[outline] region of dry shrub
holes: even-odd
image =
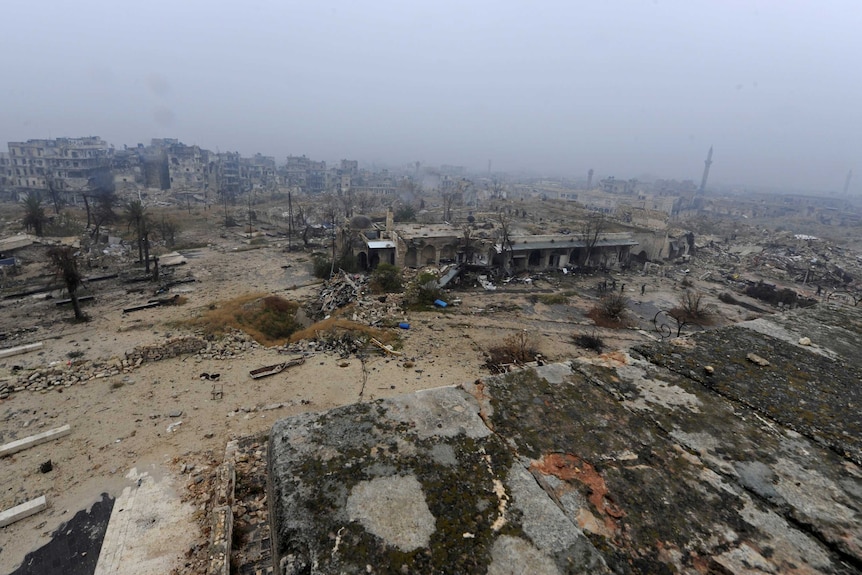
[[[582,348],[592,350],[601,353],[604,347],[604,341],[594,332],[587,334],[578,334],[573,337],[575,344]]]
[[[702,293],[694,290],[685,290],[679,297],[678,302],[678,306],[671,310],[670,315],[676,319],[676,317],[688,323],[707,323],[716,311],[715,305],[706,302]]]
[[[277,296],[261,294],[250,294],[212,305],[200,316],[187,321],[185,325],[202,330],[208,335],[221,335],[233,329],[241,330],[263,345],[282,345],[300,326],[296,319],[296,312],[300,306],[296,303]]]
[[[598,327],[614,328],[626,327],[630,324],[624,319],[624,315],[628,307],[628,298],[621,294],[617,293],[611,293],[601,298],[598,304],[587,313],[587,316],[594,321]]]
[[[535,360],[539,354],[534,342],[527,331],[525,330],[506,337],[501,345],[493,347],[488,352],[489,357],[486,361],[486,366],[493,371],[505,371],[503,366],[511,364],[523,364]]]

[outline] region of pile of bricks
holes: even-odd
[[[235,358],[246,352],[262,347],[254,339],[242,332],[238,331],[234,331],[215,341],[206,342],[204,347],[194,352],[199,359],[208,359],[221,360]]]

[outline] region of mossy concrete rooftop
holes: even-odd
[[[860,467],[860,358],[855,352],[862,335],[859,309],[821,307],[618,352],[481,379],[475,382],[280,420],[270,435],[270,499],[276,569],[282,574],[379,573],[858,573],[862,568],[862,471]],[[761,366],[746,358],[753,352],[770,363]],[[806,336],[813,345],[798,344]]]

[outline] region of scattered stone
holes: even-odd
[[[764,358],[752,352],[747,354],[747,359],[751,362],[757,365],[765,367],[770,365],[770,362]]]

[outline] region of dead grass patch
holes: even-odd
[[[270,346],[284,344],[301,326],[296,319],[296,313],[300,304],[277,296],[256,293],[242,296],[222,302],[212,304],[199,316],[183,322],[183,325],[200,330],[209,335],[222,335],[234,329],[243,331],[260,344]]]
[[[585,315],[593,320],[596,326],[604,328],[618,329],[631,327],[632,322],[623,316],[615,318],[609,318],[599,307],[594,307]]]

